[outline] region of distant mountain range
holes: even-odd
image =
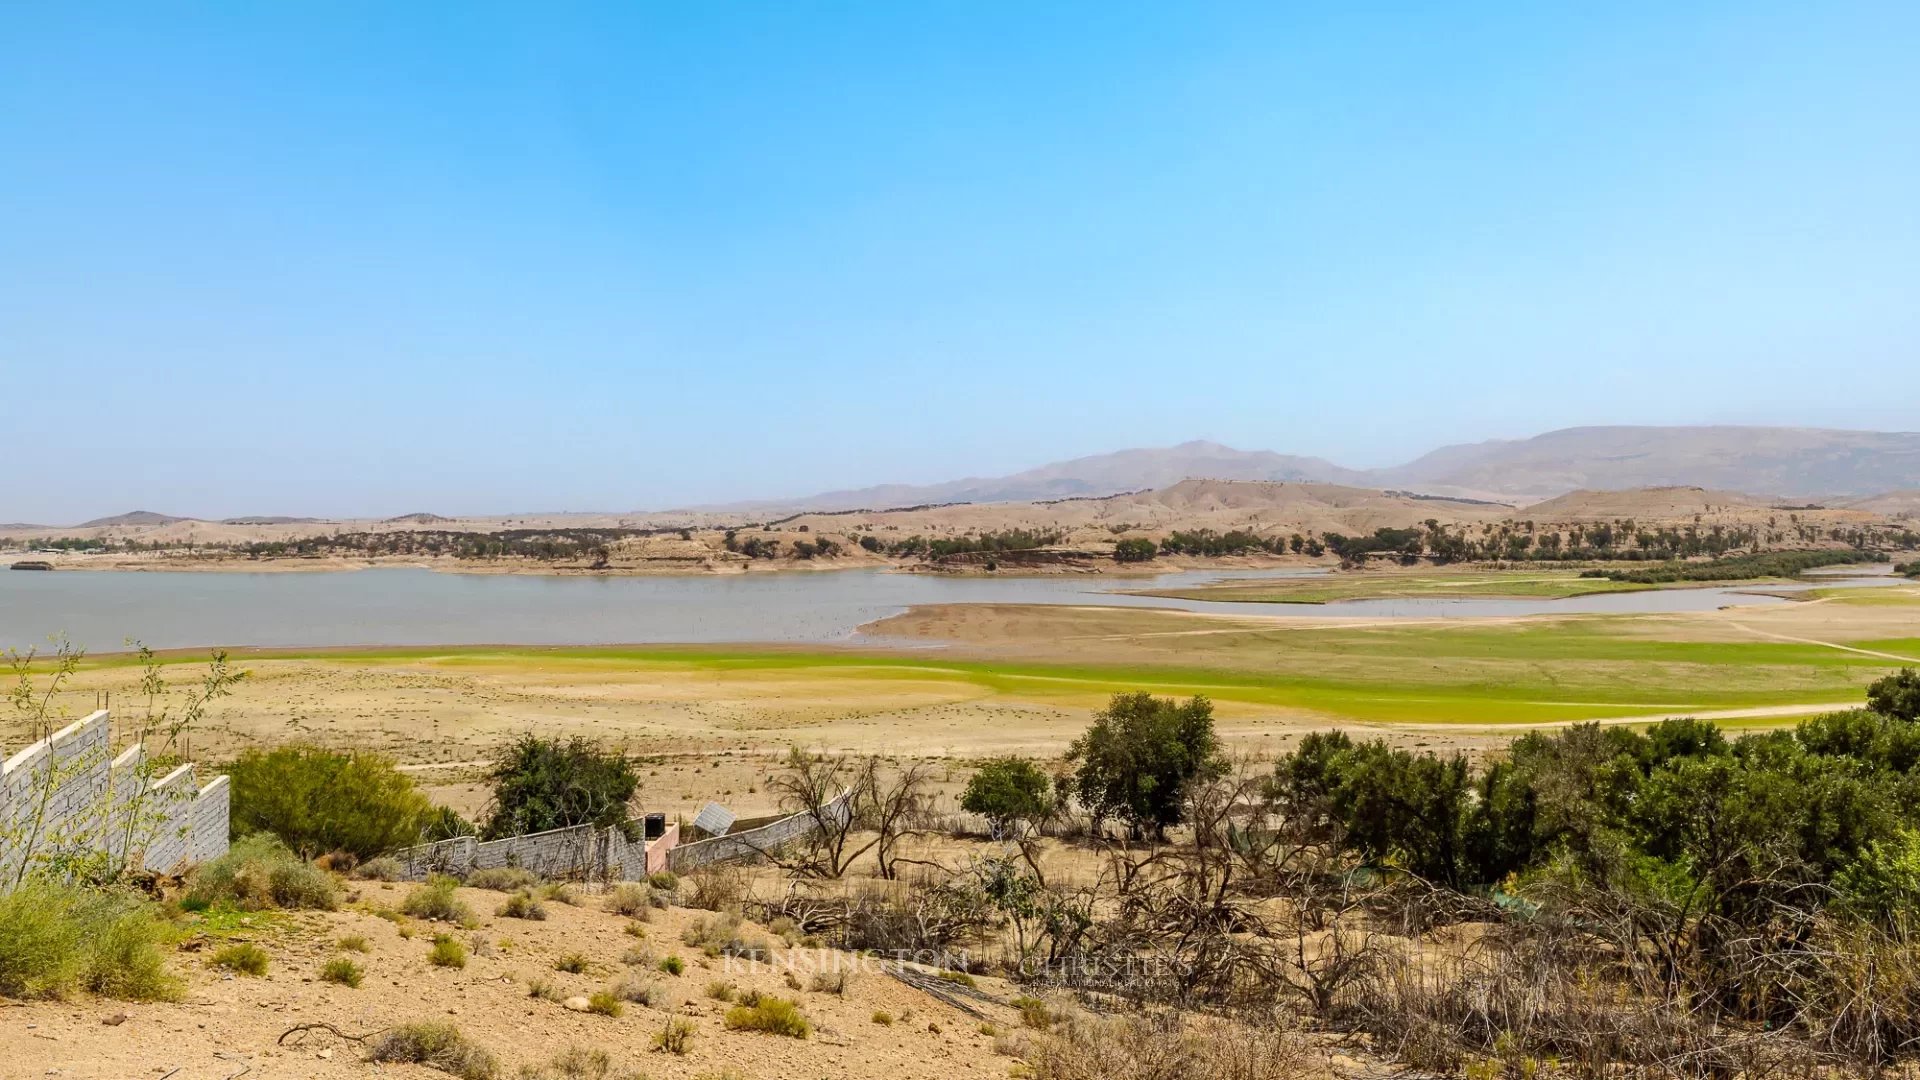
[[[805,497],[701,508],[750,512],[869,509],[941,503],[1022,501],[1101,496],[1167,486],[1185,478],[1328,483],[1526,504],[1582,489],[1611,490],[1647,487],[1692,486],[1780,498],[1849,500],[1920,486],[1920,433],[1890,433],[1801,428],[1720,426],[1605,426],[1561,429],[1530,438],[1444,446],[1406,464],[1383,469],[1350,469],[1321,458],[1237,449],[1201,440],[1166,448],[1131,449],[1055,463],[1001,477],[965,479],[929,485],[888,485],[827,492]]]
[[[974,477],[926,485],[890,484],[790,498],[694,507],[690,510],[771,518],[809,511],[874,510],[955,503],[1025,502],[1098,497],[1170,487],[1186,479],[1333,484],[1410,496],[1434,496],[1526,506],[1576,491],[1598,492],[1645,488],[1690,487],[1754,497],[1763,502],[1816,502],[1891,514],[1920,512],[1920,432],[1877,432],[1758,426],[1599,426],[1562,429],[1529,438],[1444,446],[1399,467],[1355,470],[1318,457],[1239,449],[1201,440],[1163,448],[1139,448],[1077,458],[998,477]],[[75,528],[163,526],[196,520],[143,510],[85,522]],[[265,516],[228,519],[226,525],[320,524],[319,519]],[[383,519],[384,525],[435,524],[456,520],[425,512]],[[0,525],[0,532],[34,530],[35,525]]]

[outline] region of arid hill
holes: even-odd
[[[1890,492],[1841,504],[1846,508],[1898,519],[1911,519],[1920,516],[1920,488]]]
[[[1920,474],[1920,433],[1888,433],[1803,428],[1715,426],[1663,427],[1612,426],[1562,429],[1526,439],[1444,447],[1409,464],[1375,473],[1375,481],[1453,493],[1498,492],[1543,499],[1577,489],[1621,489],[1683,485],[1754,493],[1771,499],[1820,500],[1836,496],[1862,496],[1911,486]]]
[[[1640,520],[1674,520],[1702,516],[1724,515],[1732,511],[1767,509],[1769,504],[1764,500],[1736,492],[1716,491],[1690,486],[1670,486],[1611,491],[1579,490],[1524,507],[1526,515],[1531,518],[1562,521],[1635,519]]]
[[[729,504],[702,509],[774,515],[806,511],[897,508],[961,502],[990,503],[1101,496],[1164,487],[1188,478],[1201,477],[1235,480],[1337,482],[1366,482],[1366,472],[1341,467],[1323,459],[1259,451],[1244,451],[1212,442],[1196,440],[1166,448],[1138,448],[1056,462],[995,479],[975,477],[927,485],[893,484],[822,493],[804,497]]]

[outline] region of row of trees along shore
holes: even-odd
[[[1432,518],[1417,526],[1381,529],[1353,536],[1338,532],[1175,529],[1159,540],[1132,534],[1134,526],[1116,524],[1115,560],[1143,563],[1157,556],[1335,555],[1352,564],[1374,559],[1444,563],[1626,561],[1664,562],[1816,546],[1891,551],[1920,550],[1920,533],[1905,525],[1821,526],[1801,520],[1797,512],[1758,525],[1642,525],[1627,517],[1612,522],[1564,524],[1521,520],[1452,526]],[[520,559],[604,564],[623,540],[671,535],[691,540],[697,530],[686,528],[564,528],[481,532],[435,529],[342,532],[291,539],[238,543],[103,537],[61,537],[32,540],[33,547],[64,551],[125,552],[185,550],[257,559],[402,556],[438,556],[475,560]],[[845,534],[848,542],[873,555],[935,561],[964,554],[1024,551],[1065,543],[1064,530],[1018,528],[940,537],[916,535],[894,538],[856,529]],[[772,535],[771,524],[720,528],[722,548],[750,559],[830,559],[845,552],[843,543],[820,535],[797,541]]]

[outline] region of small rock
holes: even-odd
[[[102,1018],[100,1022],[106,1026],[117,1026],[126,1022],[130,1017],[122,1011]]]
[[[332,1048],[325,1048],[316,1052],[316,1057],[323,1060],[330,1060],[333,1054]]]
[[[566,999],[563,1003],[563,1007],[571,1011],[582,1012],[589,1011],[589,999],[584,996],[574,996]]]

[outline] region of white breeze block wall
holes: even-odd
[[[111,758],[112,732],[109,712],[101,710],[18,752],[0,765],[0,888],[11,883],[23,858],[79,849],[104,851],[116,862],[129,855],[132,866],[171,873],[226,851],[229,789],[225,776],[200,789],[192,764],[183,765],[156,781],[147,776],[145,754],[137,745]]]

